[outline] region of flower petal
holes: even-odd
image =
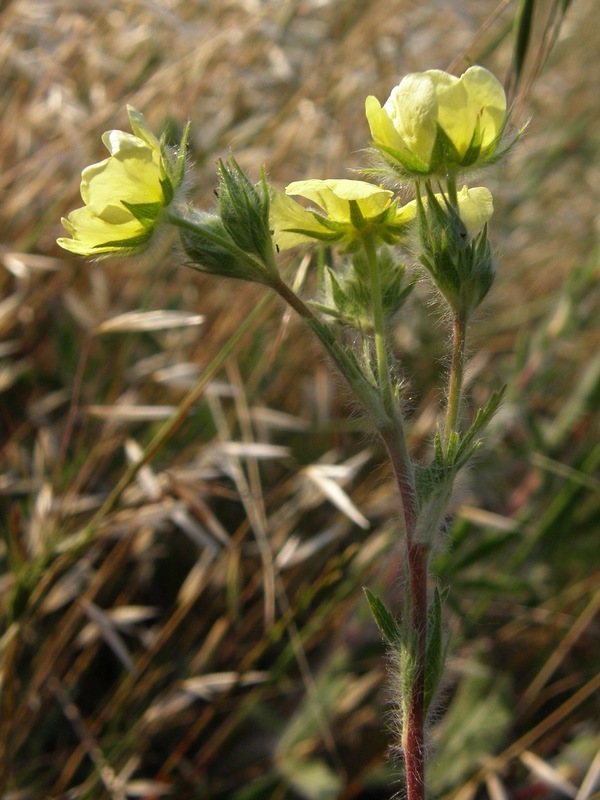
[[[365,111],[371,134],[375,144],[381,144],[396,150],[404,150],[405,146],[404,141],[396,129],[391,118],[374,96],[367,96],[365,103]]]
[[[85,168],[82,173],[81,195],[86,205],[93,204],[100,207],[123,200],[130,203],[151,203],[163,201],[163,190],[161,184],[161,169],[155,162],[148,148],[120,151],[119,156],[112,156],[104,161]]]
[[[476,235],[492,217],[494,209],[492,193],[485,187],[475,187],[470,189],[465,185],[458,193],[459,211],[461,217],[470,235]]]
[[[438,110],[438,101],[435,84],[430,73],[436,74],[438,70],[429,72],[409,74],[401,82],[399,86],[395,88],[384,106],[404,143],[404,148],[426,163],[429,161],[436,134],[436,125]]]
[[[473,66],[468,69],[461,78],[463,82],[472,108],[476,114],[481,114],[482,140],[482,146],[486,147],[495,138],[502,128],[506,112],[506,97],[503,86],[491,72],[479,66]]]
[[[335,179],[323,180],[314,179],[294,182],[286,187],[286,194],[299,195],[319,205],[326,213],[330,219],[336,222],[351,223],[350,201],[356,201],[362,214],[366,218],[377,216],[391,203],[392,192],[366,182],[343,179]]]
[[[324,230],[314,215],[309,212],[298,203],[278,190],[272,189],[270,200],[270,224],[273,229],[273,242],[282,250],[291,248],[306,242],[315,242],[310,235],[311,231],[317,234],[322,234]],[[301,233],[297,231],[306,231],[307,233]]]
[[[85,206],[70,213],[68,219],[62,219],[63,226],[73,239],[62,238],[57,240],[60,246],[72,252],[82,255],[91,256],[123,249],[118,247],[107,245],[107,243],[132,239],[136,239],[145,232],[145,228],[125,209],[117,206],[104,207],[102,216],[98,215],[93,206]]]

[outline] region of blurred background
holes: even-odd
[[[262,164],[276,187],[304,178],[353,177],[369,139],[363,100],[372,93],[383,102],[404,74],[435,67],[461,72],[474,61],[490,69],[511,88],[516,126],[531,119],[526,135],[507,161],[480,177],[496,197],[491,235],[498,252],[498,280],[473,328],[469,382],[474,406],[505,382],[510,388],[476,464],[462,479],[451,511],[446,550],[435,555],[435,570],[446,591],[446,625],[453,639],[445,686],[431,730],[430,783],[431,796],[462,799],[598,798],[600,767],[600,558],[599,322],[600,34],[596,1],[350,0],[3,0],[0,10],[0,617],[0,798],[66,798],[383,800],[401,789],[400,766],[388,757],[386,668],[380,638],[368,615],[362,585],[384,595],[399,591],[388,565],[398,559],[398,501],[382,450],[346,399],[315,341],[273,298],[262,305],[262,290],[189,271],[171,240],[140,261],[87,262],[59,250],[60,218],[79,205],[80,169],[106,156],[100,137],[107,128],[127,129],[127,102],[175,143],[190,118],[190,197],[204,209],[214,204],[215,158],[231,153],[257,178]],[[425,459],[439,407],[449,333],[423,279],[397,323],[398,358],[409,386],[411,447]],[[524,9],[533,12],[528,38],[516,40],[515,23]],[[311,296],[313,270],[304,262],[304,295]]]

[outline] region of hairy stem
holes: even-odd
[[[414,676],[409,700],[407,717],[404,721],[404,755],[408,800],[424,800],[425,792],[425,684],[428,604],[427,599],[428,549],[420,543],[413,542],[408,545],[408,560],[411,626],[416,635],[417,641]]]
[[[371,294],[372,319],[374,328],[378,383],[382,394],[385,409],[391,420],[398,414],[395,405],[385,339],[385,326],[382,302],[381,280],[375,245],[371,238],[365,237],[363,241],[369,269]]]
[[[414,539],[418,512],[412,465],[405,443],[393,430],[379,431],[386,445],[401,497],[405,526],[406,547],[409,588],[409,616],[410,628],[416,641],[414,675],[408,700],[403,704],[406,710],[403,726],[403,748],[408,800],[424,800],[425,780],[425,682],[428,604],[427,586],[428,582],[428,547]]]
[[[269,282],[269,287],[279,294],[286,303],[291,306],[307,324],[323,345],[349,387],[355,399],[359,401],[375,425],[379,429],[388,422],[378,390],[368,379],[358,365],[357,361],[339,345],[330,327],[322,322],[291,288],[281,279],[277,277]]]
[[[370,385],[364,376],[359,378],[353,365],[327,325],[320,322],[309,308],[282,280],[278,279],[269,284],[307,323],[323,344],[355,395],[372,419],[386,447],[400,494],[403,513],[409,578],[410,626],[417,638],[415,671],[404,721],[403,744],[408,800],[424,800],[425,755],[424,734],[425,712],[425,677],[427,634],[427,585],[428,547],[415,540],[418,509],[413,464],[409,454],[400,411],[394,407],[393,393],[385,349],[380,290],[378,301],[374,300],[374,323],[376,331],[376,351],[378,367],[379,391]],[[378,291],[377,274],[374,293]],[[376,260],[371,263],[375,272]]]
[[[447,447],[451,434],[456,430],[459,416],[464,370],[466,339],[466,320],[463,315],[457,314],[454,319],[451,371],[449,381],[449,389],[446,416],[444,435],[445,442]]]

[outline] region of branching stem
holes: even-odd
[[[355,365],[340,346],[330,328],[319,320],[308,306],[279,278],[269,284],[306,322],[318,337],[347,382],[354,395],[361,403],[373,421],[386,447],[399,490],[403,512],[409,581],[410,615],[410,627],[416,638],[415,669],[404,725],[403,742],[408,800],[424,800],[425,752],[424,738],[425,718],[425,682],[428,604],[427,588],[428,566],[428,546],[415,540],[417,526],[418,508],[413,464],[409,454],[400,411],[396,406],[386,350],[380,282],[375,247],[366,247],[372,283],[374,328],[379,390],[372,386],[364,375],[357,375]]]

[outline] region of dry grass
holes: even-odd
[[[0,795],[7,800],[49,798],[386,799],[397,774],[386,762],[384,667],[360,589],[365,584],[392,592],[396,498],[376,443],[350,413],[319,350],[298,323],[258,290],[186,272],[168,242],[142,265],[127,262],[93,265],[65,256],[55,245],[60,216],[77,206],[80,168],[103,157],[100,132],[126,126],[125,102],[140,108],[157,131],[167,124],[175,137],[190,116],[196,201],[212,204],[215,156],[233,150],[240,163],[256,173],[263,162],[276,186],[308,176],[332,177],[359,166],[367,135],[362,102],[371,92],[383,99],[403,73],[475,59],[504,76],[510,71],[512,3],[485,26],[495,3],[380,0],[370,2],[131,0],[5,0],[0,11],[0,269],[1,563],[2,575]],[[598,225],[600,34],[594,0],[575,1],[541,75],[533,82],[546,17],[539,13],[517,114],[533,119],[523,144],[492,179],[497,211],[493,232],[501,253],[497,286],[475,331],[472,392],[478,401],[505,379],[511,387],[487,449],[457,498],[447,552],[438,555],[437,571],[448,584],[448,626],[456,633],[443,715],[433,729],[432,787],[438,795],[590,798],[598,790],[600,727],[598,640],[600,490],[597,406],[600,399]],[[398,328],[398,346],[413,396],[412,445],[424,450],[435,414],[445,332],[422,287]]]

